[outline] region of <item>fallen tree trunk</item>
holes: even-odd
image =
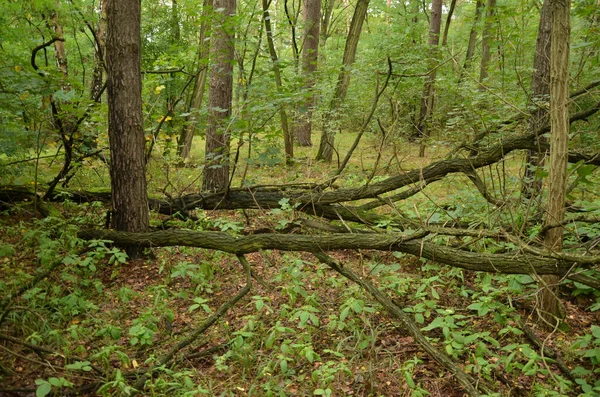
[[[117,245],[137,245],[143,247],[186,246],[212,249],[239,255],[269,249],[288,251],[323,252],[346,249],[368,249],[386,251],[397,251],[425,258],[448,265],[475,271],[483,271],[491,273],[553,275],[565,276],[583,263],[587,264],[600,263],[600,257],[565,257],[539,256],[517,252],[506,254],[494,254],[466,251],[438,245],[423,238],[426,233],[418,232],[414,234],[388,233],[382,234],[374,233],[364,234],[336,233],[325,235],[300,235],[266,234],[243,236],[235,236],[222,232],[201,232],[181,230],[171,230],[146,233],[133,233],[98,230],[83,230],[77,235],[84,240],[100,239],[113,241]]]

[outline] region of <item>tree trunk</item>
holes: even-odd
[[[569,128],[569,54],[570,32],[570,0],[551,0],[552,17],[550,91],[550,109],[551,135],[548,184],[548,205],[545,225],[551,225],[564,220],[567,174]],[[539,311],[541,321],[550,326],[555,326],[562,317],[560,302],[558,298],[558,285],[560,280],[558,276],[541,277],[543,283],[539,297]],[[547,249],[556,252],[562,251],[563,233],[563,227],[556,227],[547,231],[544,242]]]
[[[479,90],[481,91],[485,90],[483,85],[484,81],[488,76],[488,69],[491,58],[491,50],[490,43],[492,35],[492,28],[495,12],[496,4],[496,0],[487,0],[486,9],[486,13],[484,29],[482,37],[482,51],[480,67],[480,75],[479,80],[480,84]]]
[[[269,9],[269,0],[262,0],[264,20],[268,47],[271,59],[273,64],[273,68],[276,86],[279,92],[282,88],[281,72],[279,66],[279,62],[274,43],[270,17],[268,7]],[[285,151],[286,164],[290,164],[293,157],[293,138],[289,128],[288,117],[285,108],[282,106],[279,111],[280,115],[281,127],[283,131]]]
[[[350,73],[356,57],[356,52],[362,28],[367,12],[369,0],[358,0],[350,25],[349,31],[346,42],[343,58],[343,64],[339,73],[334,94],[329,106],[327,113],[324,118],[323,128],[319,148],[316,159],[331,162],[333,157],[335,132],[331,124],[333,118],[339,118],[339,109],[345,99],[350,81]]]
[[[473,57],[474,56],[477,38],[477,32],[479,23],[481,19],[482,12],[483,6],[483,0],[477,0],[476,5],[475,13],[475,17],[471,28],[467,50],[464,65],[464,69],[468,69],[468,68]]]
[[[321,18],[320,34],[320,47],[323,49],[325,46],[328,39],[330,35],[329,30],[330,30],[331,18],[334,9],[337,2],[337,0],[324,0],[324,12]],[[320,55],[322,59],[323,57],[324,51],[322,51]]]
[[[190,117],[188,116],[186,124],[182,129],[178,140],[179,154],[180,158],[184,160],[188,158],[190,154],[194,135],[195,135],[197,119],[197,113],[202,105],[208,72],[208,60],[210,47],[206,40],[208,32],[210,29],[210,22],[209,13],[212,9],[212,0],[204,0],[202,19],[199,36],[198,63],[198,70],[191,101],[189,108]]]
[[[302,146],[311,146],[312,118],[313,108],[315,104],[314,87],[316,80],[316,75],[318,59],[319,36],[320,20],[321,0],[305,0],[303,4],[304,22],[304,37],[302,49],[302,72],[304,83],[304,88],[306,97],[303,102],[297,115],[297,119],[295,125],[295,134],[297,142]]]
[[[421,102],[420,113],[418,121],[415,125],[415,135],[421,139],[419,156],[424,158],[425,150],[425,141],[429,136],[429,125],[431,116],[433,111],[435,95],[435,83],[437,71],[436,67],[438,58],[441,24],[442,4],[442,0],[433,0],[431,6],[430,26],[429,35],[428,73],[426,77]]]
[[[103,81],[104,77],[104,56],[106,45],[106,6],[107,0],[100,0],[100,10],[98,20],[98,22],[95,33],[95,39],[94,46],[95,44],[94,58],[94,67],[90,93],[90,98],[97,103],[101,103],[101,94],[104,83]]]
[[[456,0],[452,0],[451,3],[444,28],[444,30],[442,42],[442,46],[446,46],[447,45],[447,41],[449,30],[456,4]]]
[[[233,18],[235,14],[236,0],[214,0],[214,8],[216,16],[212,31],[210,80],[209,85],[209,107],[208,126],[206,136],[205,163],[203,183],[203,190],[221,190],[227,188],[229,179],[229,151],[230,135],[227,123],[231,114],[232,105],[233,83],[234,39]]]
[[[534,60],[534,69],[532,77],[531,92],[531,118],[529,124],[529,131],[535,131],[548,123],[548,108],[550,89],[550,54],[551,32],[552,22],[550,4],[550,0],[544,0],[540,14],[540,20],[536,45],[536,50]],[[539,151],[528,151],[523,181],[522,190],[523,196],[528,199],[537,199],[541,198],[542,183],[536,172],[539,167],[543,166],[543,160],[546,153]]]
[[[112,226],[119,231],[139,232],[147,230],[149,223],[149,212],[146,189],[145,160],[145,140],[143,126],[141,92],[141,40],[140,35],[141,5],[139,0],[126,0],[116,1],[112,0],[107,3],[107,46],[106,56],[108,85],[109,135],[111,154],[110,169],[112,193]],[[127,253],[132,257],[137,256],[137,246],[127,247]]]

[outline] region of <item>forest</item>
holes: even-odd
[[[600,58],[600,0],[4,0],[0,2],[0,200],[0,396],[600,396]]]

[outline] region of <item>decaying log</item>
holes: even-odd
[[[269,249],[285,251],[324,252],[335,250],[350,249],[366,249],[402,252],[468,270],[510,274],[547,274],[563,276],[579,267],[576,257],[558,258],[539,256],[518,252],[506,254],[494,254],[466,251],[438,245],[422,237],[427,233],[417,232],[413,234],[393,233],[336,233],[314,236],[304,235],[265,234],[245,236],[235,236],[222,232],[203,232],[180,230],[171,230],[146,233],[132,233],[98,230],[83,230],[77,235],[84,240],[99,239],[109,240],[118,245],[138,245],[144,247],[185,246],[213,249],[238,255]],[[599,257],[581,257],[581,262],[588,264],[600,261]]]

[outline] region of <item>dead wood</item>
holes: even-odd
[[[170,230],[145,233],[133,233],[98,230],[83,230],[77,235],[84,240],[98,239],[109,240],[118,245],[137,245],[143,247],[186,246],[217,250],[240,255],[267,249],[286,251],[324,252],[347,249],[368,249],[386,251],[397,251],[428,259],[448,265],[475,271],[483,271],[491,273],[553,275],[563,276],[584,264],[588,265],[600,262],[600,257],[568,255],[554,256],[539,250],[539,256],[518,251],[505,254],[492,254],[480,252],[470,252],[436,244],[425,238],[427,231],[417,231],[412,234],[394,233],[334,233],[326,235],[295,235],[267,234],[243,236],[235,236],[222,232],[201,232],[181,230]]]

